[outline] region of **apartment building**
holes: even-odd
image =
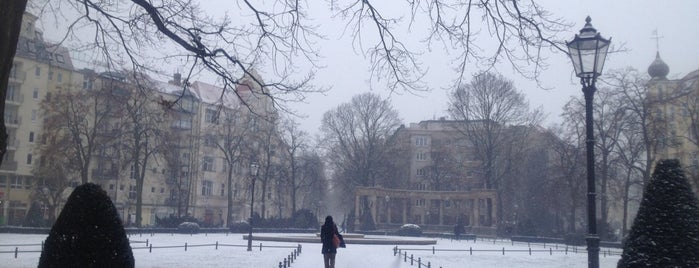
[[[16,225],[21,223],[30,204],[30,198],[35,188],[36,181],[32,175],[32,168],[40,158],[36,153],[35,146],[40,140],[43,122],[41,116],[40,105],[42,100],[50,96],[51,92],[58,91],[82,80],[82,75],[73,71],[73,64],[67,49],[57,45],[49,43],[44,40],[41,32],[34,29],[37,17],[30,14],[25,14],[11,73],[5,103],[5,121],[8,137],[8,149],[0,169],[0,224],[11,224]]]
[[[180,74],[174,74],[173,80],[165,82],[126,72],[108,71],[102,72],[74,67],[68,49],[47,43],[35,28],[36,16],[26,13],[6,99],[5,118],[9,136],[8,152],[0,168],[0,225],[21,225],[31,204],[44,189],[45,181],[34,176],[46,141],[42,141],[46,118],[42,118],[42,101],[53,102],[66,93],[89,92],[90,100],[77,100],[91,102],[91,109],[83,111],[83,116],[95,130],[96,141],[86,179],[100,185],[111,197],[126,224],[136,223],[137,207],[140,196],[142,226],[156,225],[156,217],[181,216],[192,216],[210,226],[225,226],[229,213],[232,221],[246,220],[250,217],[251,183],[250,164],[254,162],[261,166],[255,193],[255,213],[262,215],[276,215],[273,204],[284,203],[283,197],[271,194],[279,184],[274,182],[282,162],[278,150],[284,146],[277,131],[278,115],[272,102],[249,77],[238,86],[225,92],[223,88],[199,81],[185,84]],[[225,129],[236,131],[234,135],[245,135],[242,144],[230,158],[222,149]],[[80,182],[82,174],[65,174],[68,185],[63,194],[65,199]],[[140,136],[143,140],[139,144],[134,130],[137,124],[154,129],[148,136]],[[140,175],[143,175],[142,194],[138,196]],[[151,115],[148,119],[132,119],[137,116]],[[228,198],[229,194],[233,197],[230,212]],[[48,215],[48,207],[43,205],[44,213]],[[134,83],[135,77],[140,77],[140,83]],[[146,153],[152,154],[151,158],[143,158]],[[263,80],[253,71],[257,81]],[[61,210],[60,200],[56,214]]]
[[[679,159],[681,163],[688,171],[695,191],[699,191],[699,76],[699,70],[695,70],[679,79],[667,79],[670,69],[657,52],[655,59],[648,68],[648,73],[651,78],[648,83],[647,99],[651,108],[650,118],[655,130],[659,146],[656,152],[655,160],[658,161],[662,159],[673,158]]]

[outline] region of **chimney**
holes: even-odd
[[[178,73],[174,73],[173,79],[172,83],[175,85],[180,86],[181,84],[181,75],[178,71]]]

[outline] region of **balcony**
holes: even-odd
[[[12,116],[5,116],[5,123],[6,127],[11,128],[17,128],[21,122],[21,118],[20,117]]]
[[[15,138],[9,138],[7,142],[7,149],[10,150],[16,150],[19,146],[19,140]]]
[[[12,71],[11,71],[9,79],[10,82],[16,82],[21,83],[25,81],[26,77],[26,71],[14,70]]]
[[[18,96],[6,96],[6,102],[4,102],[8,105],[15,105],[20,106],[23,101],[24,97],[23,94],[19,94]]]
[[[18,164],[16,161],[12,161],[4,160],[0,166],[0,170],[9,171],[16,171],[17,169]]]

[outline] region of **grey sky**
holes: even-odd
[[[645,73],[648,66],[654,59],[656,50],[656,41],[650,37],[656,28],[660,36],[660,51],[662,59],[670,66],[670,78],[679,78],[699,68],[699,19],[699,1],[689,0],[653,1],[607,1],[601,0],[571,1],[548,0],[536,1],[553,14],[575,24],[570,33],[560,38],[570,41],[582,26],[587,15],[591,16],[593,26],[606,38],[612,37],[613,45],[618,46],[624,43],[628,52],[609,55],[604,71],[631,66]],[[325,32],[329,40],[321,42],[322,63],[328,66],[318,72],[316,84],[323,86],[333,86],[325,95],[309,95],[305,103],[290,105],[308,117],[300,119],[303,129],[316,134],[324,112],[348,100],[355,95],[369,90],[368,77],[369,62],[353,50],[349,37],[341,38],[341,22],[337,19],[321,27],[334,32]],[[562,106],[572,96],[582,96],[581,87],[572,72],[573,67],[564,53],[552,53],[548,56],[550,67],[543,73],[542,80],[547,90],[538,87],[532,82],[513,72],[508,65],[500,65],[497,71],[514,81],[517,88],[525,92],[533,106],[542,106],[548,115],[546,125],[559,121]],[[448,68],[450,57],[436,50],[426,59],[422,59],[430,71],[424,80],[433,91],[414,94],[391,95],[394,107],[399,111],[402,121],[407,124],[444,116],[448,101],[447,90],[456,74]],[[373,92],[385,97],[390,94],[381,83],[372,83]],[[479,71],[475,68],[468,73]]]
[[[314,84],[320,87],[331,87],[330,91],[323,94],[308,94],[304,103],[295,103],[288,105],[304,117],[298,119],[303,129],[313,134],[318,132],[323,113],[348,100],[353,96],[370,90],[384,97],[390,97],[402,120],[406,124],[445,116],[448,99],[447,93],[456,75],[450,64],[451,58],[437,45],[430,51],[418,41],[425,37],[418,32],[422,29],[419,24],[413,25],[412,31],[400,37],[402,41],[424,53],[419,59],[429,71],[423,81],[432,91],[412,94],[399,91],[391,95],[382,82],[368,81],[370,62],[361,53],[361,49],[354,47],[349,34],[342,35],[345,25],[341,19],[332,17],[328,1],[309,1],[308,14],[319,27],[318,31],[326,36],[328,40],[320,40],[317,45],[323,58],[317,63],[326,67],[318,71]],[[699,68],[699,30],[698,26],[699,0],[670,0],[666,1],[636,0],[613,1],[595,0],[536,0],[540,5],[552,14],[574,24],[572,29],[558,37],[561,41],[570,40],[584,24],[585,16],[591,16],[593,26],[606,38],[612,37],[612,45],[617,47],[623,44],[628,51],[610,55],[607,59],[604,71],[631,66],[645,73],[647,67],[654,59],[656,51],[656,42],[652,37],[656,28],[660,36],[660,55],[670,68],[670,78],[679,78],[688,73]],[[547,54],[549,67],[540,77],[545,89],[515,73],[508,64],[497,65],[497,71],[515,82],[515,86],[526,94],[532,106],[543,106],[547,116],[546,125],[558,122],[562,106],[572,96],[582,96],[581,87],[572,72],[573,68],[565,54],[559,52]],[[234,17],[238,6],[226,0],[210,0],[199,2],[208,15],[219,16],[227,12]],[[408,17],[407,9],[404,15],[401,7],[407,6],[404,1],[389,2],[374,1],[378,8],[386,15]],[[493,43],[482,37],[477,43],[485,49],[492,48]],[[176,66],[165,67],[163,74],[167,76],[178,70]],[[46,29],[47,38],[56,39],[58,31]],[[195,77],[208,83],[215,83],[215,77]],[[482,70],[474,65],[467,70],[469,74]],[[373,38],[371,29],[365,28],[365,38]],[[265,77],[264,66],[260,72]]]

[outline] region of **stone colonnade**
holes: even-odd
[[[496,192],[492,190],[476,190],[459,192],[455,191],[428,191],[393,189],[389,189],[378,187],[357,187],[355,194],[355,226],[361,226],[360,221],[363,210],[368,209],[377,226],[387,226],[411,223],[425,226],[429,229],[445,229],[450,228],[459,221],[463,222],[465,226],[473,228],[484,227],[494,227],[495,212],[497,211]]]

